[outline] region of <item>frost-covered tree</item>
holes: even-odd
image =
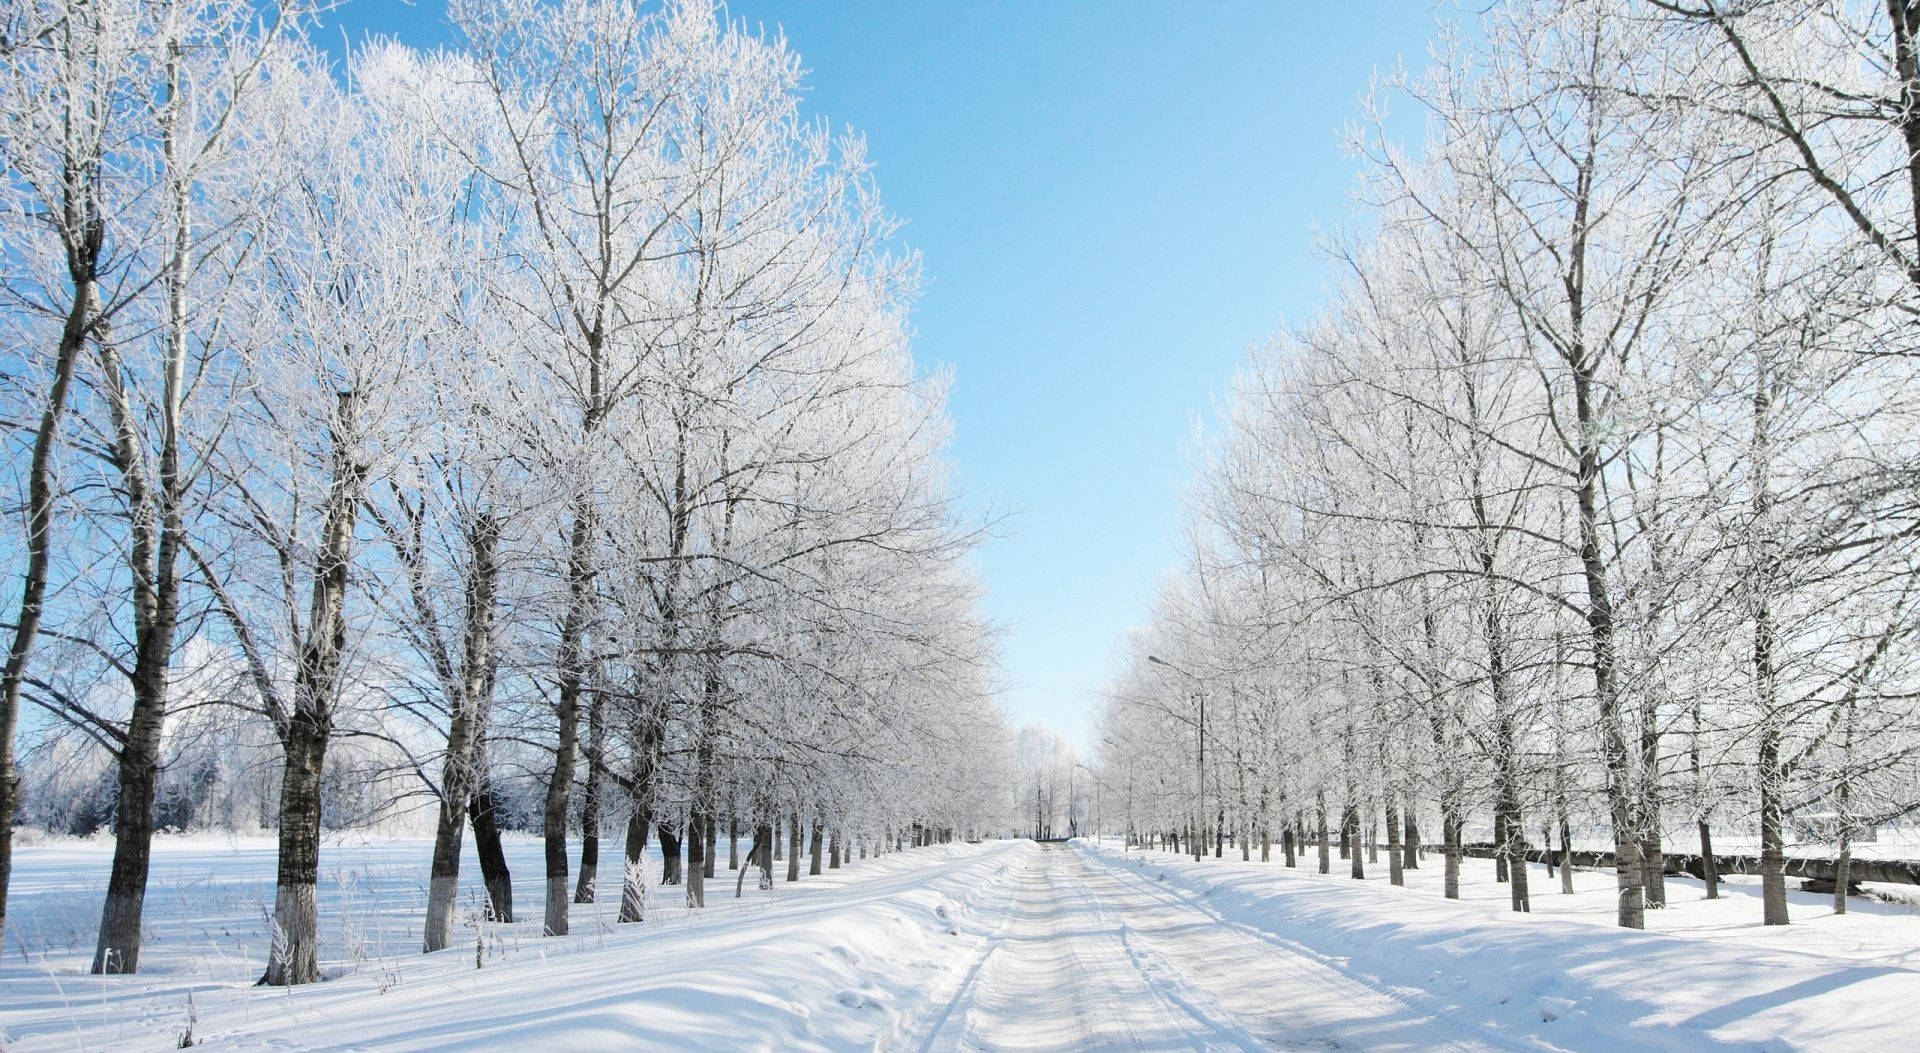
[[[267,824],[281,840],[267,984],[319,978],[315,885],[324,829],[419,807],[435,827],[422,949],[450,943],[466,827],[472,825],[492,917],[513,915],[500,826],[537,819],[546,843],[545,932],[566,933],[569,904],[596,896],[601,828],[625,810],[622,921],[642,920],[641,853],[654,834],[691,905],[704,905],[723,837],[752,836],[749,863],[769,878],[776,834],[797,861],[809,833],[818,872],[899,847],[1005,830],[1013,742],[995,696],[994,642],[970,559],[983,530],[948,477],[945,376],[915,365],[909,335],[918,260],[898,245],[858,139],[801,117],[799,57],[706,3],[467,0],[450,5],[462,41],[437,55],[370,43],[333,70],[305,40],[314,12],[208,0],[205,4],[38,4],[7,17],[8,97],[32,133],[9,139],[5,323],[25,350],[10,396],[44,425],[27,439],[29,587],[8,682],[49,716],[32,728],[32,815],[72,827],[116,823],[118,863],[100,939],[104,969],[134,967],[147,844],[156,825]],[[87,815],[53,806],[55,781],[100,780],[111,766],[115,790]],[[56,560],[55,514],[70,509],[71,561]],[[79,427],[63,423],[69,384],[87,394]],[[583,851],[576,884],[567,851],[576,830]],[[29,671],[32,639],[53,641]]]
[[[1383,96],[1422,108],[1429,134],[1415,150],[1393,142],[1377,108],[1352,144],[1362,161],[1360,236],[1332,241],[1329,303],[1310,321],[1251,351],[1205,447],[1182,558],[1108,692],[1101,757],[1123,759],[1138,811],[1196,850],[1252,817],[1290,837],[1311,826],[1326,871],[1334,827],[1355,877],[1385,818],[1390,878],[1416,858],[1420,815],[1437,813],[1451,896],[1468,849],[1489,852],[1517,910],[1528,908],[1532,831],[1566,863],[1576,832],[1611,840],[1623,926],[1662,905],[1678,819],[1713,890],[1713,824],[1751,824],[1760,846],[1763,921],[1786,922],[1785,856],[1796,814],[1837,830],[1842,868],[1853,831],[1913,814],[1911,778],[1920,725],[1912,706],[1911,187],[1912,13],[1903,5],[1514,1],[1486,11],[1479,34],[1445,37],[1428,74],[1392,77]],[[1196,766],[1200,742],[1232,772],[1254,756],[1248,794]]]

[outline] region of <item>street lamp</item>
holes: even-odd
[[[1073,761],[1070,769],[1069,794],[1067,803],[1068,819],[1068,835],[1070,839],[1078,836],[1077,822],[1075,812],[1075,803],[1077,795],[1077,771],[1083,766]]]
[[[1101,840],[1099,793],[1103,784],[1097,772],[1092,768],[1082,763],[1076,761],[1073,768],[1077,771],[1086,771],[1089,775],[1094,787],[1094,805],[1089,817],[1096,843]],[[1073,793],[1070,791],[1069,809],[1071,814]]]
[[[1127,765],[1127,822],[1126,831],[1123,841],[1123,853],[1129,851],[1136,836],[1132,799],[1133,773],[1133,765]],[[1120,744],[1115,742],[1111,737],[1102,737],[1102,744],[1120,750]]]
[[[1197,708],[1197,807],[1193,841],[1194,857],[1196,861],[1202,860],[1204,854],[1202,844],[1204,840],[1202,832],[1206,812],[1204,751],[1205,727],[1204,693],[1198,689],[1199,678],[1179,666],[1150,654],[1147,661],[1179,673],[1195,683],[1194,695]]]

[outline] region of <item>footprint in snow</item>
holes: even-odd
[[[1549,996],[1542,996],[1536,999],[1535,1007],[1543,1023],[1551,1023],[1574,1012],[1581,1002],[1571,999]]]
[[[861,992],[853,990],[843,990],[836,995],[836,1000],[842,1005],[851,1009],[859,1009],[867,1007],[870,1003],[868,998]]]

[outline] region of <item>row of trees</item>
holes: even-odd
[[[1074,747],[1059,732],[1040,724],[1030,722],[1022,727],[1015,738],[1010,829],[1023,832],[1036,839],[1066,838],[1093,832],[1096,817],[1091,807],[1097,791],[1093,770],[1084,765]]]
[[[991,693],[991,644],[969,558],[983,527],[958,511],[945,464],[944,378],[915,370],[906,327],[917,262],[896,250],[858,141],[800,117],[798,56],[699,0],[455,0],[456,49],[430,54],[372,42],[337,72],[308,43],[318,12],[298,0],[29,0],[0,15],[5,177],[0,189],[7,412],[20,505],[0,725],[0,816],[15,817],[21,789],[12,751],[23,703],[36,743],[80,741],[111,758],[115,849],[94,971],[134,971],[158,789],[204,767],[207,786],[253,779],[240,800],[279,830],[279,870],[267,984],[316,980],[315,872],[328,803],[416,799],[436,817],[424,949],[448,944],[466,826],[472,825],[496,917],[513,911],[498,839],[505,787],[535,787],[545,848],[544,932],[566,934],[571,904],[596,897],[600,830],[625,807],[622,921],[641,920],[639,857],[651,833],[684,868],[687,902],[701,906],[718,835],[750,833],[764,866],[781,828],[864,844],[950,835],[1000,814],[1012,742]],[[0,822],[0,898],[10,864],[11,822]]]
[[[1330,304],[1314,319],[1255,350],[1225,401],[1192,494],[1187,553],[1113,687],[1101,731],[1106,785],[1127,784],[1142,828],[1261,842],[1279,832],[1288,860],[1309,825],[1325,847],[1327,824],[1367,838],[1384,826],[1393,881],[1422,838],[1416,816],[1435,816],[1453,897],[1469,817],[1489,819],[1503,874],[1530,849],[1584,831],[1610,840],[1624,927],[1664,904],[1670,838],[1683,829],[1711,870],[1715,824],[1756,835],[1768,925],[1788,922],[1784,865],[1792,817],[1818,815],[1840,841],[1836,909],[1844,910],[1851,837],[1920,810],[1920,529],[1915,431],[1920,191],[1920,4],[1690,0],[1507,0],[1485,14],[1476,33],[1442,38],[1426,75],[1394,77],[1350,140],[1365,169],[1357,197],[1365,234],[1331,246]],[[1384,135],[1385,100],[1413,104],[1426,119],[1425,144],[1407,153]],[[1525,865],[1509,881],[1514,910],[1530,904]]]

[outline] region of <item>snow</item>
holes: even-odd
[[[1280,1048],[1404,1050],[1476,1050],[1494,1048],[1414,1001],[1353,982],[1335,966],[1278,945],[1256,931],[1217,925],[1204,905],[1181,900],[1125,866],[1069,848],[1051,848],[1028,855],[1011,915],[959,999],[918,1048],[926,1053],[968,1050],[1165,1050],[1247,1051]]]
[[[1830,897],[1795,893],[1791,927],[1761,926],[1757,886],[1738,878],[1719,901],[1706,901],[1699,881],[1669,879],[1669,909],[1648,912],[1648,932],[1630,932],[1613,926],[1614,889],[1611,871],[1576,871],[1576,893],[1564,897],[1540,865],[1530,867],[1533,913],[1521,916],[1507,910],[1507,888],[1493,882],[1491,860],[1465,861],[1460,902],[1440,897],[1441,860],[1432,853],[1401,889],[1388,884],[1386,865],[1369,865],[1367,881],[1354,882],[1336,857],[1334,874],[1320,875],[1311,853],[1292,871],[1280,864],[1209,858],[1201,862],[1164,852],[1124,852],[1115,844],[1089,846],[1101,860],[1166,889],[1169,897],[1207,913],[1218,925],[1261,936],[1335,966],[1347,977],[1429,1007],[1487,1039],[1542,1049],[1860,1049],[1905,1047],[1918,1029],[1913,1008],[1920,1003],[1920,917],[1911,905],[1854,901],[1847,916],[1830,915]]]
[[[654,887],[646,923],[615,925],[616,895],[576,909],[572,936],[541,938],[537,919],[483,927],[471,912],[478,870],[469,858],[456,946],[437,955],[416,954],[429,844],[422,839],[339,839],[322,850],[325,983],[291,990],[258,988],[274,862],[270,839],[162,839],[157,846],[141,975],[98,979],[85,974],[111,844],[96,841],[32,845],[18,851],[5,968],[0,970],[0,1026],[10,1051],[173,1049],[189,1024],[208,1050],[696,1049],[833,1051],[1374,1049],[1379,1050],[1896,1049],[1910,1042],[1920,998],[1920,913],[1912,904],[1856,901],[1848,917],[1831,916],[1828,897],[1796,894],[1792,927],[1760,927],[1756,889],[1735,878],[1722,901],[1704,902],[1698,882],[1671,881],[1671,908],[1650,913],[1647,933],[1613,928],[1611,874],[1581,870],[1572,896],[1534,866],[1534,914],[1512,915],[1487,860],[1466,861],[1460,902],[1440,898],[1437,856],[1394,889],[1376,865],[1365,882],[1285,866],[1122,850],[1117,843],[1041,846],[1022,841],[940,846],[852,862],[844,868],[732,900],[733,876],[721,865],[704,912],[679,905],[680,889]],[[538,906],[540,845],[526,838],[508,842],[522,916]]]
[[[264,960],[273,868],[271,842],[164,841],[156,846],[147,943],[139,976],[103,978],[86,975],[92,931],[78,920],[97,913],[111,845],[33,846],[16,853],[16,901],[9,918],[9,957],[0,977],[0,1027],[10,1051],[174,1049],[191,1013],[208,1050],[367,1049],[428,1051],[480,1048],[854,1050],[885,1044],[922,1000],[928,977],[961,967],[999,911],[977,920],[976,906],[999,891],[1022,846],[1014,842],[928,847],[865,860],[787,885],[779,863],[773,893],[758,893],[751,874],[738,902],[723,857],[703,914],[680,906],[678,888],[654,888],[647,922],[617,925],[618,894],[574,909],[573,934],[563,938],[539,937],[540,845],[530,839],[507,844],[522,922],[489,927],[484,967],[476,970],[472,915],[448,952],[418,955],[429,842],[380,840],[328,844],[322,851],[323,960],[334,981],[290,990],[253,987]],[[463,866],[462,903],[477,893],[477,863]],[[32,962],[23,969],[13,942],[17,922]],[[602,842],[602,859],[619,859],[620,845]],[[657,852],[649,858],[650,878],[659,876]]]

